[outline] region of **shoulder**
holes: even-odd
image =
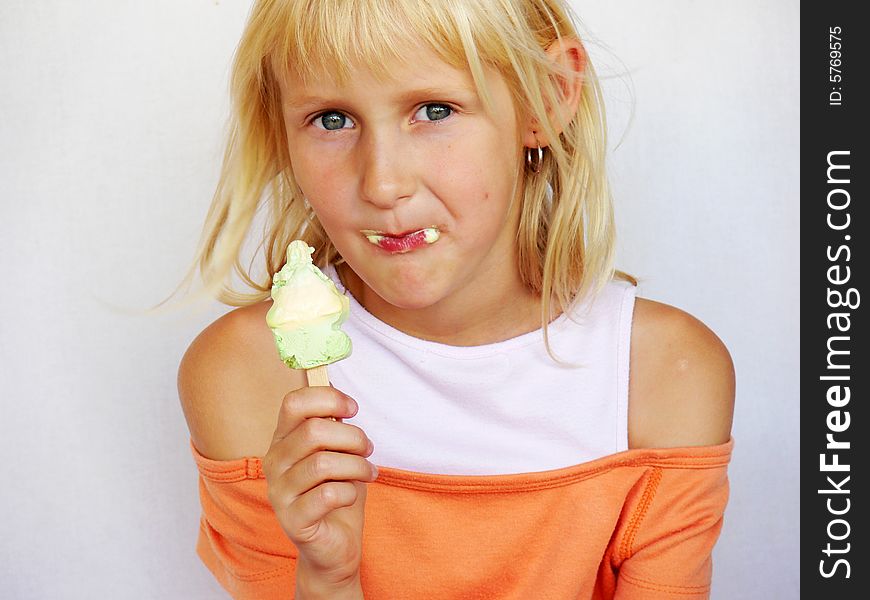
[[[636,298],[631,337],[628,424],[630,448],[699,446],[722,444],[730,439],[735,393],[735,375],[731,356],[724,344],[704,323],[688,313],[672,306],[642,298]]]
[[[265,322],[265,314],[270,304],[266,302],[233,310],[210,324],[192,342],[183,356],[178,369],[178,393],[193,443],[203,455],[216,460],[228,460],[245,456],[263,456],[268,449],[282,399],[286,393],[303,385],[301,373],[287,368],[281,361],[275,348],[272,334]]]

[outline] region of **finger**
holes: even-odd
[[[356,414],[358,407],[354,400],[336,388],[319,386],[302,388],[292,391],[285,396],[280,407],[275,431],[273,437],[273,443],[281,440],[302,423],[305,419],[313,417],[337,418],[350,417]]]
[[[269,476],[273,473],[277,476],[308,456],[323,450],[353,454],[368,457],[373,453],[373,444],[362,429],[352,424],[330,421],[323,418],[308,418],[295,430],[271,446],[263,463],[264,470],[269,469]]]
[[[356,481],[364,483],[374,481],[377,475],[372,464],[364,458],[348,454],[323,451],[308,457],[283,473],[267,476],[269,500],[275,510],[280,511],[293,507],[291,513],[295,513],[299,506],[308,507],[308,513],[305,519],[321,518],[331,510],[342,504],[334,497],[319,499],[326,501],[327,508],[314,506],[319,496],[311,494],[325,484],[344,481],[349,482]],[[299,498],[309,497],[303,504],[298,504]],[[295,515],[288,513],[288,518]]]
[[[309,456],[300,461],[290,468],[283,477],[287,480],[288,490],[295,496],[300,496],[315,488],[322,483],[330,481],[347,481],[354,480],[362,482],[369,482],[374,480],[376,476],[374,465],[364,458],[356,455],[327,451],[320,451]]]
[[[343,481],[330,481],[320,485],[295,499],[288,511],[285,521],[295,541],[305,543],[306,531],[312,531],[330,513],[339,508],[352,506],[357,500],[358,496],[357,486],[353,482]]]

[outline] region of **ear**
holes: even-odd
[[[561,66],[564,75],[558,75],[556,80],[559,97],[559,101],[555,107],[551,106],[547,108],[547,114],[557,133],[561,133],[567,123],[573,118],[576,113],[580,102],[587,57],[586,51],[580,41],[573,38],[565,38],[555,41],[544,51],[552,61]],[[536,119],[530,116],[523,133],[523,145],[532,148],[549,146],[549,142]]]

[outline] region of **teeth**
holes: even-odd
[[[410,233],[402,237],[408,237],[422,232],[424,235],[424,239],[427,244],[431,244],[437,241],[440,237],[440,233],[437,227],[433,226]],[[363,230],[361,231],[370,242],[377,245],[382,240],[388,237],[392,237],[377,232],[373,230]]]

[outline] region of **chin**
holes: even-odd
[[[457,282],[455,266],[461,262],[441,240],[429,247],[404,253],[387,254],[363,241],[364,247],[356,241],[348,245],[347,254],[342,254],[349,266],[368,288],[389,304],[404,310],[424,309],[438,303],[450,294]]]
[[[380,272],[368,272],[362,277],[367,286],[385,301],[398,308],[406,310],[422,309],[436,304],[447,295],[448,282],[412,265],[394,265],[393,268]]]
[[[429,294],[417,293],[405,290],[397,292],[391,290],[389,294],[378,294],[386,301],[397,308],[404,310],[422,310],[434,305],[442,299],[444,295],[436,294]]]

